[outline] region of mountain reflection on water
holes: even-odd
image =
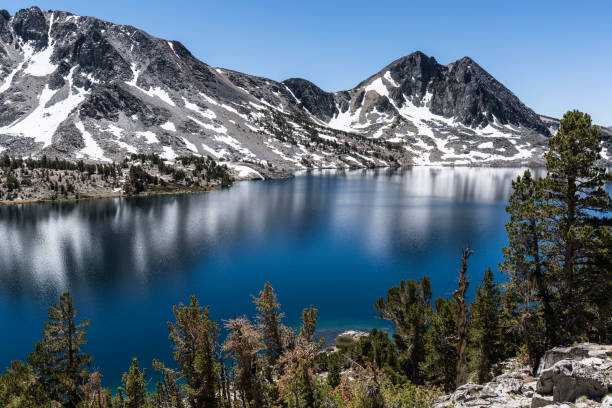
[[[384,170],[318,173],[285,180],[240,183],[232,189],[206,194],[84,201],[76,203],[38,204],[0,207],[0,236],[5,237],[0,244],[0,281],[8,297],[23,293],[57,293],[75,287],[88,287],[93,290],[99,285],[125,279],[127,274],[144,283],[157,273],[177,264],[187,264],[202,253],[225,243],[263,241],[279,230],[290,230],[304,233],[317,228],[317,223],[330,222],[332,230],[341,231],[358,227],[363,240],[373,250],[388,248],[388,241],[398,241],[413,246],[434,232],[437,222],[435,207],[444,199],[457,203],[506,201],[510,190],[511,181],[519,171],[515,169],[441,168],[419,167],[402,171]],[[372,183],[368,190],[361,190],[361,184],[370,181],[383,180],[385,184]]]

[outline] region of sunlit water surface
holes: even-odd
[[[476,252],[470,260],[471,294],[487,266],[496,267],[506,240],[504,226],[507,219],[504,209],[511,187],[511,181],[521,169],[416,168],[408,170],[353,171],[344,173],[320,172],[283,180],[242,182],[229,189],[201,194],[122,199],[110,199],[58,204],[35,204],[0,207],[0,317],[3,329],[0,333],[0,368],[12,360],[25,358],[40,335],[47,310],[60,293],[69,289],[82,316],[90,319],[88,351],[95,356],[93,367],[103,370],[105,385],[116,387],[133,356],[148,364],[153,357],[172,363],[167,321],[172,320],[172,306],[194,294],[205,304],[210,305],[212,317],[218,320],[255,313],[250,298],[269,280],[276,290],[288,324],[296,324],[302,308],[312,304],[320,311],[320,334],[329,338],[343,328],[389,327],[377,318],[372,303],[400,280],[430,275],[436,296],[449,296],[455,286],[461,248],[469,242]]]

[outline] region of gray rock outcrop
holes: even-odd
[[[525,408],[554,407],[604,407],[612,405],[612,346],[585,343],[570,347],[560,347],[549,350],[543,358],[536,377],[530,375],[531,370],[513,361],[507,363],[506,372],[489,383],[481,385],[469,383],[460,387],[453,393],[444,397],[436,407],[441,408],[487,407],[496,408],[508,407]]]

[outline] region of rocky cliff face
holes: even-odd
[[[156,38],[138,29],[59,11],[42,11],[35,7],[11,14],[0,10],[0,152],[16,156],[47,156],[94,161],[117,161],[131,153],[157,153],[168,159],[187,154],[209,155],[231,165],[255,168],[276,167],[284,170],[435,164],[515,165],[541,163],[550,127],[506,88],[468,57],[445,66],[419,52],[401,58],[349,91],[330,93],[303,79],[290,79],[281,83],[224,69],[214,68],[198,60],[180,43]]]
[[[452,394],[445,396],[435,408],[455,408],[478,407],[503,408],[576,407],[580,408],[593,407],[612,408],[612,346],[585,343],[572,347],[550,349],[545,355],[541,363],[536,376],[532,376],[529,368],[512,361],[507,363],[505,373],[495,378],[492,382],[481,385],[469,383],[460,387]]]

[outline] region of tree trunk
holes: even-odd
[[[568,177],[567,206],[567,223],[563,231],[564,236],[560,238],[565,240],[565,249],[563,258],[563,277],[565,281],[565,287],[563,288],[562,303],[567,308],[568,312],[566,323],[568,327],[575,327],[575,318],[577,303],[576,305],[575,293],[576,292],[574,275],[575,251],[574,239],[569,233],[575,222],[576,204],[576,181],[574,177]]]
[[[468,344],[467,325],[467,317],[466,294],[469,283],[467,276],[467,261],[473,252],[468,246],[466,249],[462,250],[462,267],[459,273],[458,289],[455,291],[454,296],[457,306],[457,328],[458,332],[457,351],[456,380],[456,386],[458,387],[465,384],[466,378],[467,342]]]
[[[232,407],[231,406],[231,401],[229,385],[229,374],[225,365],[222,366],[222,367],[224,379],[224,383],[223,385],[224,389],[224,393],[226,400],[226,404],[228,408]]]
[[[241,392],[241,398],[243,406],[243,408],[247,408],[247,405],[245,399],[245,392],[243,392],[245,391]]]
[[[524,338],[527,351],[527,356],[530,364],[532,368],[532,374],[536,374],[539,363],[540,356],[538,351],[533,343],[531,338],[529,334],[529,328],[526,321],[529,316],[529,312],[526,310],[524,310],[520,318],[520,325],[521,329],[525,334]]]
[[[539,299],[542,303],[545,323],[545,350],[557,345],[557,326],[556,321],[557,317],[552,307],[551,303],[550,294],[544,280],[540,256],[539,245],[540,240],[538,234],[535,222],[532,220],[530,224],[532,242],[531,242],[534,261],[534,272],[535,284]]]

